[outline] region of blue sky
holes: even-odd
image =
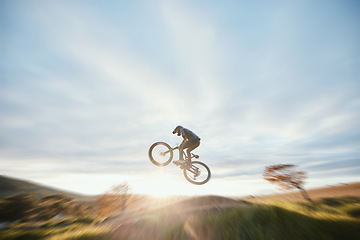
[[[261,175],[265,166],[280,163],[296,164],[308,173],[307,188],[358,181],[360,173],[360,80],[359,76],[360,50],[359,3],[355,1],[169,1],[162,0],[150,1],[11,1],[5,0],[0,3],[1,54],[0,63],[0,154],[1,174],[27,179],[53,186],[87,194],[100,193],[119,183],[126,181],[135,193],[174,194],[214,194],[238,196],[263,194],[277,191],[276,187],[263,180]],[[154,141],[165,141],[173,145],[181,142],[180,138],[170,133],[179,124],[191,129],[202,138],[201,145],[195,151],[212,170],[213,176],[210,182],[203,186],[194,186],[187,182],[174,164],[160,169],[149,161],[147,150]]]

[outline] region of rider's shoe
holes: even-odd
[[[173,161],[173,163],[178,166],[180,165],[183,165],[185,162],[186,161],[179,159],[181,160]]]
[[[183,161],[182,165],[179,167],[182,169],[186,168],[187,169],[191,167],[191,162],[184,160],[186,161]]]

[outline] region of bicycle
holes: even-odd
[[[183,154],[188,161],[178,165],[183,171],[184,176],[186,180],[193,184],[198,185],[202,185],[206,183],[210,180],[211,174],[209,167],[205,164],[199,161],[190,161],[194,158],[198,159],[200,157],[192,153],[191,152],[191,156],[187,156],[187,155],[183,150]],[[172,161],[174,153],[173,152],[174,150],[179,149],[179,145],[173,148],[168,144],[164,142],[156,142],[150,147],[149,152],[149,157],[152,163],[158,166],[166,166]]]

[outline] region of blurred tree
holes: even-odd
[[[265,170],[263,174],[264,179],[270,182],[271,183],[278,184],[281,188],[286,189],[291,189],[295,188],[299,190],[304,198],[309,201],[312,202],[311,198],[309,196],[303,186],[304,185],[304,181],[306,178],[306,174],[304,171],[296,170],[297,166],[292,164],[275,164],[277,165],[273,165],[265,167]]]
[[[97,215],[104,217],[109,217],[109,216],[117,214],[126,207],[128,201],[131,196],[130,189],[127,183],[122,183],[122,184],[112,187],[111,190],[106,193],[99,196],[97,198],[94,203],[96,207],[97,211]]]
[[[74,200],[74,199],[70,197],[65,194],[57,194],[53,195],[50,195],[46,197],[42,198],[37,208],[38,216],[41,219],[49,219],[61,213],[64,213],[65,211],[70,205]]]

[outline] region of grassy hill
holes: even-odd
[[[63,193],[78,200],[82,200],[85,201],[90,199],[91,197],[62,190],[53,188],[28,181],[9,177],[0,174],[0,198],[4,198],[13,195],[21,193],[32,193],[38,197],[38,198],[42,198],[46,196]]]
[[[181,199],[172,205],[168,205],[162,208],[149,209],[149,208],[140,209],[136,212],[127,212],[105,221],[102,226],[110,226],[111,232],[96,239],[204,239],[215,240],[219,239],[230,240],[259,240],[263,239],[276,240],[289,239],[296,240],[311,239],[356,240],[360,239],[360,198],[352,197],[347,195],[329,198],[334,195],[327,195],[325,200],[320,198],[315,202],[285,200],[281,201],[261,203],[253,203],[220,196],[200,196]],[[162,205],[161,201],[157,204]]]
[[[323,187],[319,188],[307,189],[307,193],[309,194],[310,198],[316,201],[326,198],[347,197],[353,197],[360,198],[360,182],[353,183],[349,183]],[[292,191],[283,192],[276,194],[257,196],[242,198],[247,201],[256,202],[260,202],[283,201],[299,201],[304,200],[300,192],[296,190]]]
[[[72,240],[95,239],[99,240],[118,239],[204,239],[215,240],[219,239],[228,240],[244,240],[263,239],[276,240],[289,239],[296,240],[311,239],[356,240],[360,239],[360,208],[359,183],[354,183],[309,190],[309,195],[313,198],[313,202],[304,201],[298,192],[251,198],[249,201],[213,195],[208,196],[178,197],[155,198],[147,195],[134,195],[130,204],[121,212],[108,218],[97,219],[90,211],[87,216],[75,217],[66,217],[62,219],[51,219],[47,222],[41,221],[34,221],[15,223],[4,228],[0,228],[0,239],[43,239]],[[56,190],[25,181],[0,176],[0,188],[1,194],[8,192],[14,193],[25,192],[39,192],[46,195],[65,191]],[[291,193],[294,199],[290,201]],[[52,192],[46,192],[49,188]]]

